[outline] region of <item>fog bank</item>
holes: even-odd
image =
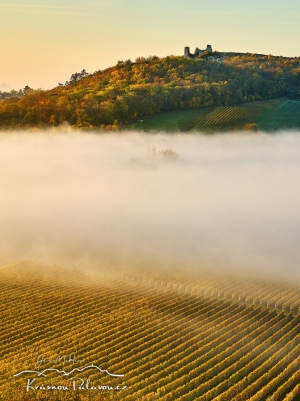
[[[51,263],[66,261],[71,265],[115,271],[127,266],[158,268],[175,266],[184,270],[206,268],[253,276],[276,278],[300,283],[300,133],[281,133],[274,135],[257,134],[187,135],[152,135],[131,133],[111,134],[82,134],[70,133],[0,134],[0,251],[2,260],[25,258],[39,259]]]

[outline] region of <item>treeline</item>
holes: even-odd
[[[257,55],[253,54],[227,55],[223,58],[222,62],[218,62],[218,54],[208,57],[204,57],[194,60],[177,56],[140,58],[135,61],[119,61],[116,66],[89,75],[84,69],[81,73],[72,74],[71,80],[49,91],[28,91],[25,97],[5,99],[0,102],[0,128],[21,128],[57,126],[67,121],[73,128],[91,129],[99,128],[104,129],[122,128],[127,122],[147,116],[169,111],[212,106],[231,105],[252,101],[283,97],[300,98],[300,58],[289,58]]]

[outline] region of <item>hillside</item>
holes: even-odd
[[[0,128],[5,129],[10,128],[15,129],[24,128],[57,126],[65,122],[78,129],[121,129],[138,119],[173,111],[187,111],[191,116],[193,110],[201,116],[214,108],[227,107],[228,121],[235,117],[231,107],[250,102],[281,98],[300,99],[300,58],[275,57],[270,55],[242,54],[227,53],[222,55],[223,59],[221,63],[208,59],[204,56],[193,60],[177,56],[140,58],[133,62],[128,60],[108,69],[90,74],[85,72],[73,74],[70,81],[49,91],[34,91],[26,90],[26,97],[5,99],[0,102]],[[239,125],[247,120],[246,115],[251,109],[246,104]],[[251,121],[256,120],[261,112],[252,110]],[[200,117],[198,129],[203,129]],[[285,113],[284,107],[281,111],[283,120]],[[277,122],[273,119],[275,130]],[[223,110],[217,109],[216,114]],[[192,123],[192,127],[198,124]]]
[[[245,400],[297,400],[300,393],[299,377],[300,341],[299,290],[298,286],[241,279],[225,275],[219,277],[209,273],[196,276],[173,272],[140,271],[138,275],[134,270],[124,270],[114,277],[89,277],[80,272],[48,267],[27,261],[1,268],[1,321],[4,328],[1,333],[0,350],[1,358],[0,399],[4,401],[50,400],[133,400],[187,401],[194,400],[236,401]],[[115,377],[91,367],[74,380],[75,392],[71,381],[54,370],[39,378],[36,373],[49,369],[62,369],[66,372],[92,365],[120,377]],[[52,391],[43,390],[42,384],[52,386]],[[88,377],[94,389],[88,389],[86,382]],[[27,381],[35,381],[26,390]],[[81,379],[85,384],[80,391]],[[34,372],[22,373],[26,369]]]
[[[129,129],[140,130],[148,132],[202,132],[209,133],[213,132],[249,130],[271,131],[291,129],[300,129],[300,100],[276,99],[274,100],[258,101],[246,103],[242,105],[209,107],[198,109],[173,112],[164,113],[151,117],[147,117],[141,121],[127,125]]]

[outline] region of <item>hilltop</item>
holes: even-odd
[[[277,57],[270,55],[227,53],[213,52],[214,57],[222,56],[222,62],[215,62],[211,54],[204,54],[196,59],[186,59],[180,56],[138,58],[135,62],[128,61],[119,61],[116,66],[92,74],[82,73],[73,74],[69,82],[47,91],[28,91],[25,97],[5,99],[0,102],[0,128],[5,129],[57,126],[65,122],[78,129],[122,129],[137,120],[167,112],[187,110],[201,110],[205,108],[240,105],[250,102],[281,98],[300,99],[300,58]]]

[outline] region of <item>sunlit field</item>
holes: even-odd
[[[133,133],[95,134],[63,131],[0,134],[0,188],[1,192],[0,229],[1,334],[0,339],[0,399],[8,401],[36,400],[180,400],[257,401],[298,400],[300,392],[300,251],[299,247],[300,229],[300,139],[299,132],[260,133],[156,135]]]

